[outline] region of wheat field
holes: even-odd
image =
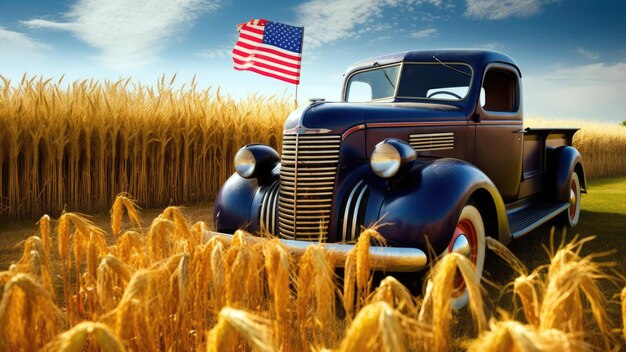
[[[264,143],[276,147],[281,144],[283,121],[294,107],[292,101],[285,98],[253,96],[239,101],[220,94],[219,89],[199,89],[195,81],[177,86],[174,77],[160,80],[155,88],[126,80],[97,82],[92,80],[69,82],[25,76],[20,82],[12,82],[0,76],[0,200],[0,218],[36,217],[44,212],[58,217],[63,210],[89,212],[109,209],[118,193],[129,192],[145,207],[158,207],[214,198],[220,187],[233,170],[232,160],[235,152],[246,143]],[[526,123],[531,126],[579,126],[584,129],[575,135],[574,144],[582,153],[589,178],[623,173],[626,169],[626,126],[579,121],[551,121],[532,117]]]
[[[264,143],[276,147],[282,141],[282,125],[293,104],[285,99],[251,96],[243,100],[235,100],[210,89],[199,90],[194,82],[173,89],[174,77],[167,81],[163,78],[154,89],[122,80],[115,82],[77,81],[64,85],[62,79],[55,81],[24,77],[21,82],[13,83],[5,79],[0,80],[0,168],[0,217],[16,218],[46,213],[57,215],[65,208],[83,211],[104,210],[109,208],[119,192],[130,192],[145,206],[165,206],[169,204],[212,199],[233,170],[232,159],[237,150],[246,143]]]
[[[230,239],[215,235],[202,221],[191,225],[179,207],[168,207],[146,228],[140,227],[141,217],[132,200],[121,194],[111,210],[111,232],[99,228],[77,213],[65,213],[55,220],[45,215],[40,220],[38,233],[23,242],[23,257],[0,275],[0,350],[7,351],[303,351],[307,350],[330,351],[558,351],[616,350],[624,346],[625,330],[611,324],[605,311],[620,298],[605,297],[598,285],[605,281],[619,284],[610,271],[612,264],[604,254],[580,255],[581,248],[593,238],[575,238],[570,242],[551,245],[545,265],[530,271],[505,247],[490,239],[488,248],[507,262],[517,274],[515,280],[500,290],[512,292],[516,311],[488,313],[484,289],[466,257],[453,253],[438,260],[430,267],[422,295],[415,296],[395,278],[387,276],[374,288],[369,265],[368,247],[379,235],[375,228],[364,230],[354,250],[347,256],[342,278],[333,269],[337,259],[320,244],[314,244],[300,257],[293,255],[276,239],[264,239],[239,231]],[[463,275],[470,295],[470,305],[458,313],[451,306],[455,276]],[[626,287],[620,295],[626,316]]]

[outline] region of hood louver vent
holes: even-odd
[[[451,132],[447,132],[445,133],[419,134],[411,134],[409,137],[409,143],[417,152],[426,151],[449,150],[454,149],[454,134]]]

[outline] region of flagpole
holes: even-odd
[[[296,84],[295,95],[295,107],[297,110],[298,106],[298,90],[300,79],[298,79],[298,84]],[[300,52],[301,56],[303,55],[303,51],[304,49],[303,45],[304,37],[304,25],[302,28],[302,35]],[[300,75],[301,77],[302,65],[303,61],[301,57],[300,63],[301,65],[300,71]]]

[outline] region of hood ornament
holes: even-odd
[[[308,130],[307,128],[301,125],[299,125],[294,128],[297,135],[298,134],[306,134]]]
[[[284,133],[289,134],[325,134],[331,132],[331,130],[330,129],[326,129],[308,128],[302,125],[298,125],[294,127],[289,129],[284,130]]]

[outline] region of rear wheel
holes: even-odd
[[[572,175],[570,181],[569,204],[568,208],[562,215],[562,219],[564,223],[570,227],[576,226],[579,220],[581,203],[580,204],[581,196],[581,192],[580,181],[577,173],[572,171]]]
[[[448,253],[452,252],[456,252],[465,256],[470,259],[475,268],[477,274],[481,278],[485,259],[485,230],[483,220],[479,211],[475,206],[468,204],[463,208],[458,220],[455,230],[447,250]],[[459,273],[457,273],[453,295],[452,308],[459,309],[467,305],[469,301],[469,294],[466,289],[464,281]]]

